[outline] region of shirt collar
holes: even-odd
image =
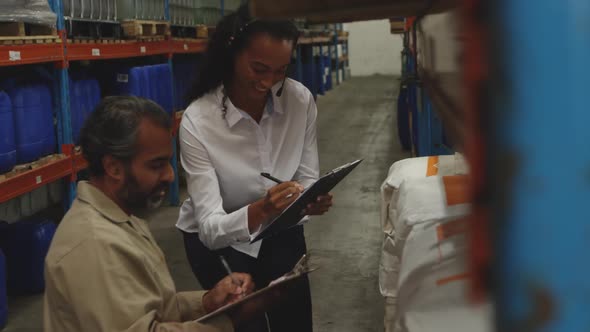
[[[234,126],[238,122],[242,119],[247,118],[248,114],[234,106],[229,97],[226,102],[226,113],[225,118],[230,128]],[[274,113],[283,114],[284,111],[278,98],[280,98],[275,95],[282,85],[282,81],[273,86],[271,89],[271,93],[268,98],[267,103],[265,109],[270,116]],[[218,101],[221,103],[223,102],[223,90],[224,88],[222,84],[217,90],[216,93]]]
[[[130,221],[130,216],[125,213],[118,205],[109,198],[100,190],[88,182],[86,181],[79,181],[77,188],[77,198],[80,200],[89,204],[101,214],[108,219],[115,223],[122,223]]]

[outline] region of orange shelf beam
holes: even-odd
[[[197,40],[175,40],[149,41],[121,41],[118,43],[66,43],[66,52],[61,42],[38,44],[24,44],[0,45],[0,66],[8,66],[41,63],[72,61],[126,58],[165,54],[180,54],[201,53],[205,51],[208,42],[207,38]]]
[[[13,176],[0,181],[0,204],[14,198],[32,191],[38,188],[60,179],[66,177],[72,173],[72,158],[69,156],[65,156],[61,159],[47,162],[49,163]]]
[[[120,43],[113,43],[109,44],[101,43],[67,43],[67,53],[66,57],[68,61],[93,60],[138,57],[172,53],[169,40],[147,42],[137,41],[123,41]]]
[[[170,41],[171,46],[170,47],[170,52],[174,54],[182,54],[197,53],[201,53],[205,51],[207,47],[208,39],[202,39],[188,40],[186,39],[182,40],[174,39]]]
[[[12,66],[16,65],[53,62],[60,62],[64,60],[63,49],[62,43],[55,42],[55,43],[36,44],[4,45],[0,45],[0,66]]]

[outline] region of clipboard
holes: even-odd
[[[266,295],[272,290],[281,287],[318,269],[310,264],[310,256],[304,254],[291,271],[279,278],[273,281],[266,287],[250,294],[235,302],[222,307],[208,314],[201,317],[194,321],[201,323],[205,322],[210,319],[225,313],[240,306],[245,304],[250,301]]]
[[[264,226],[254,237],[249,243],[253,243],[272,236],[298,225],[305,215],[301,214],[307,205],[315,201],[318,196],[326,194],[330,191],[354,169],[364,160],[360,159],[346,164],[334,169],[323,176],[309,187],[288,207],[276,218]]]

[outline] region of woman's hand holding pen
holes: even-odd
[[[283,210],[296,200],[304,189],[304,187],[296,182],[293,181],[289,182],[284,182],[273,187],[268,190],[267,194],[264,199],[264,205],[263,207],[270,217],[275,217],[280,214]]]
[[[257,230],[260,226],[262,224],[271,220],[277,216],[299,197],[304,188],[304,187],[297,182],[291,181],[289,182],[284,182],[270,188],[265,196],[261,199],[251,204],[248,211],[248,222],[250,231],[253,232]]]

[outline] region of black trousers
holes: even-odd
[[[262,288],[266,286],[273,280],[289,272],[306,251],[306,245],[302,226],[299,226],[273,237],[263,240],[258,258],[253,258],[230,247],[215,251],[210,250],[202,244],[197,234],[183,232],[186,253],[193,272],[204,289],[212,289],[227,273],[220,261],[219,255],[223,255],[234,272],[242,272],[251,274],[257,287]],[[272,332],[313,332],[311,298],[308,277],[296,284],[296,288],[289,291],[288,298],[267,312],[269,324]],[[266,317],[262,316],[253,319],[251,323],[236,330],[238,332],[262,332],[267,331]]]

